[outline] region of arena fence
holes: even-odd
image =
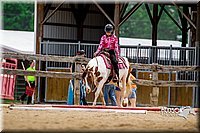
[[[127,57],[132,64],[133,68],[135,68],[136,72],[136,79],[142,78],[143,79],[145,78],[140,75],[144,73],[149,73],[150,78],[153,77],[153,70],[148,68],[150,68],[150,64],[154,64],[158,66],[158,75],[163,74],[168,81],[165,81],[165,83],[157,82],[156,85],[158,86],[161,84],[166,87],[168,87],[168,106],[170,106],[171,96],[172,91],[175,86],[174,82],[178,83],[181,82],[185,82],[186,86],[182,84],[179,87],[181,86],[185,88],[190,86],[188,82],[193,83],[198,81],[198,71],[186,71],[190,69],[196,68],[197,64],[198,64],[199,50],[197,47],[173,47],[173,43],[169,46],[143,46],[138,44],[136,45],[120,45],[120,52],[121,56]],[[99,44],[91,44],[78,42],[78,43],[54,42],[45,41],[40,43],[40,53],[46,55],[72,56],[74,56],[78,50],[83,49],[86,51],[86,58],[92,58],[94,53],[98,47]],[[46,62],[46,70],[56,69],[58,70],[63,68],[70,67],[70,63],[59,62],[54,62]],[[197,97],[198,90],[196,86],[192,86],[192,91],[193,95],[192,104],[193,105],[198,102]],[[145,82],[141,82],[143,86],[148,84]],[[48,82],[45,82],[45,85],[48,86]],[[138,68],[138,64],[143,67]],[[185,71],[182,67],[187,68]],[[144,67],[146,63],[148,67]],[[160,66],[163,69],[159,69]],[[170,69],[174,67],[174,70]],[[181,68],[176,70],[175,68]],[[173,78],[175,74],[175,80]],[[164,68],[161,66],[165,66]],[[174,84],[174,86],[170,85]],[[148,75],[143,75],[146,76]]]
[[[86,63],[91,59],[77,56],[69,57],[71,56],[60,56],[50,55],[30,54],[6,53],[2,53],[2,58],[11,58],[27,60],[35,60],[39,62],[39,69],[35,71],[28,71],[24,70],[16,69],[15,70],[6,68],[1,68],[1,70],[3,74],[17,75],[23,75],[28,76],[26,75],[31,75],[39,77],[39,81],[41,76],[42,77],[49,77],[71,79],[79,80],[81,79],[80,66],[82,63]],[[174,66],[170,65],[166,66],[157,64],[159,63],[147,64],[135,63],[131,63],[131,66],[136,69],[152,71],[153,73],[152,78],[153,76],[152,80],[150,80],[138,79],[134,81],[137,85],[153,86],[153,89],[151,95],[151,104],[153,105],[157,105],[158,101],[158,95],[156,92],[158,91],[159,87],[167,86],[174,87],[196,87],[200,84],[198,82],[194,80],[194,81],[187,80],[183,81],[166,81],[158,80],[158,73],[161,72],[172,72],[181,71],[186,72],[184,71],[191,72],[195,72],[199,71],[199,67],[195,66]],[[69,63],[76,63],[77,65],[75,73],[65,72],[57,72],[47,71],[49,70],[44,71],[40,70],[41,68],[41,62],[48,62]],[[77,105],[79,104],[80,96],[80,91],[75,91],[75,104]],[[79,86],[80,85],[76,84],[75,85],[76,90],[80,90]],[[39,91],[40,93],[39,89],[41,88],[38,88],[38,93]],[[37,94],[40,95],[39,93]]]

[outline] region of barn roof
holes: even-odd
[[[20,31],[3,30],[0,30],[0,43],[1,47],[4,52],[10,52],[27,53],[35,53],[34,44],[34,32]]]

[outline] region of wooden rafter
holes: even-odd
[[[145,4],[146,9],[150,20],[151,22],[152,25],[153,23],[153,18],[151,14],[150,9],[148,4]]]
[[[50,9],[52,4],[50,3],[51,4],[46,4],[44,11],[44,17],[45,19]]]
[[[136,10],[142,5],[142,2],[140,2],[134,6],[121,20],[121,21],[118,26],[122,25]]]
[[[177,25],[180,30],[182,30],[182,28],[178,23],[171,15],[165,8],[163,8],[164,12],[169,16],[167,17],[170,17],[173,22]]]
[[[162,15],[165,5],[161,5],[161,7],[158,17],[158,21],[159,21]]]
[[[189,23],[191,25],[196,29],[196,27],[194,23],[190,20],[190,17],[189,19],[185,13],[182,12],[184,11],[181,11],[181,10],[177,5],[175,2],[172,2],[177,9],[179,12],[180,10],[180,12],[183,16],[183,17],[187,18],[186,19]]]
[[[50,17],[55,14],[56,11],[62,6],[65,1],[65,0],[57,6],[55,10],[53,10],[53,12],[46,17],[41,23],[42,24],[43,24],[48,20],[49,20]]]
[[[124,3],[121,10],[120,11],[120,19],[122,19],[122,17],[123,17],[128,5],[127,1],[126,3]]]

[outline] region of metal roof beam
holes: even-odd
[[[55,10],[53,10],[53,12],[46,17],[41,23],[42,24],[44,24],[48,19],[49,21],[49,18],[53,15],[54,15],[55,12],[62,6],[65,1],[65,0],[57,6]]]
[[[100,8],[102,7],[94,0],[93,1],[94,3],[105,16],[115,27],[115,23],[113,21],[103,9],[104,8]]]

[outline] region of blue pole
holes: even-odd
[[[68,93],[67,104],[70,105],[74,105],[74,96],[73,87],[73,83],[72,82],[74,81],[70,80],[70,83],[68,89]]]

